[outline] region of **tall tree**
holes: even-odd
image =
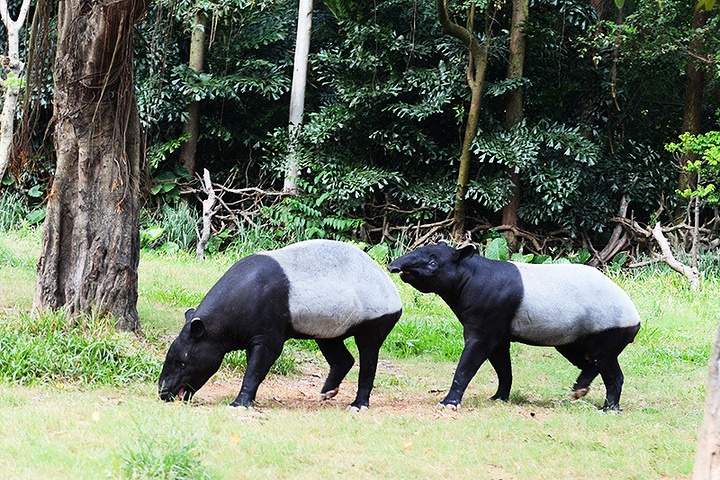
[[[522,78],[524,65],[526,48],[525,35],[523,31],[524,24],[528,18],[529,12],[529,0],[513,0],[507,76],[508,80],[517,80]],[[518,226],[518,212],[520,205],[520,198],[521,192],[519,171],[517,167],[509,167],[509,173],[512,184],[512,196],[508,204],[503,208],[502,219],[502,224],[512,228],[506,232],[506,236],[509,246],[514,249],[515,243],[515,235],[513,228]],[[523,91],[521,86],[508,92],[506,99],[506,106],[505,125],[510,129],[520,123],[524,115],[523,104]]]
[[[465,129],[458,173],[453,220],[453,235],[457,240],[464,235],[467,206],[466,196],[470,177],[470,169],[472,161],[472,156],[470,148],[477,134],[480,107],[487,70],[488,52],[490,46],[492,17],[491,12],[494,7],[494,3],[487,5],[483,11],[484,17],[484,45],[474,33],[474,24],[477,2],[471,1],[468,8],[467,26],[463,27],[450,19],[448,0],[436,0],[436,6],[440,23],[445,33],[459,39],[468,49],[468,60],[466,74],[467,82],[471,92],[471,99]]]
[[[297,149],[297,143],[303,121],[309,49],[311,36],[313,4],[313,0],[299,0],[297,31],[291,92],[291,97],[289,117],[289,139],[288,158],[283,191],[291,193],[297,193],[298,187],[296,182],[299,172]]]
[[[182,132],[183,136],[187,136],[187,140],[182,144],[179,151],[180,163],[188,172],[192,176],[195,171],[196,158],[199,130],[200,118],[200,103],[196,98],[192,98],[188,106],[187,113],[187,117],[184,123]],[[190,50],[189,57],[189,67],[196,73],[202,72],[204,63],[206,31],[208,22],[208,18],[206,12],[198,8],[195,14],[192,29]]]
[[[693,15],[692,24],[693,35],[688,47],[689,58],[686,71],[687,75],[685,93],[682,125],[680,133],[688,133],[695,135],[700,134],[700,124],[702,113],[703,92],[705,83],[705,72],[706,66],[702,60],[703,48],[705,41],[705,36],[702,32],[709,15],[705,8],[696,8]],[[680,192],[689,188],[694,188],[694,178],[685,170],[681,170],[678,184]],[[697,160],[697,155],[689,153],[684,155],[681,160],[682,167],[690,162]]]
[[[14,129],[15,111],[20,90],[20,79],[25,66],[20,59],[19,46],[19,33],[26,19],[31,0],[23,0],[17,17],[14,21],[10,15],[7,0],[0,0],[0,17],[6,28],[7,36],[7,56],[2,59],[2,66],[6,73],[3,83],[5,90],[2,113],[0,117],[0,181],[3,178],[12,152],[12,144]]]
[[[139,117],[133,88],[134,76],[132,41],[133,26],[145,9],[149,0],[60,0],[58,4],[57,43],[54,71],[54,141],[57,158],[56,173],[49,196],[37,276],[34,303],[41,309],[67,307],[71,313],[112,314],[116,319],[118,328],[130,330],[139,328],[137,309],[137,287],[139,255],[139,182],[141,158]]]

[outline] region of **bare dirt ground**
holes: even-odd
[[[346,378],[342,383],[336,396],[328,400],[320,400],[320,392],[329,368],[319,362],[303,362],[295,373],[289,376],[277,375],[269,375],[261,384],[256,397],[256,409],[261,411],[265,409],[284,408],[301,412],[310,412],[325,409],[346,409],[355,398],[357,382]],[[403,378],[404,374],[401,367],[392,362],[381,360],[378,364],[376,380],[376,386],[371,395],[370,403],[373,410],[400,413],[420,416],[443,417],[454,416],[457,412],[433,408],[444,395],[443,388],[427,388],[419,391],[418,385],[423,385],[423,379],[415,379],[418,383],[410,388],[377,388],[378,380],[382,378]],[[223,374],[215,377],[197,392],[192,402],[201,405],[218,405],[229,404],[237,395],[241,387],[242,377]],[[443,379],[449,381],[450,377]]]

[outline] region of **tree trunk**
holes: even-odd
[[[36,283],[34,304],[41,309],[67,307],[71,314],[114,315],[119,329],[132,330],[138,329],[137,299],[139,250],[139,215],[140,131],[139,117],[133,90],[132,28],[150,0],[61,0],[58,4],[58,35],[54,77],[54,141],[57,157],[55,178],[49,195]]]
[[[525,36],[522,29],[529,15],[529,0],[513,0],[512,21],[510,35],[509,54],[507,79],[522,79],[526,48]],[[520,183],[520,176],[517,169],[513,167],[509,167],[508,171],[512,185],[512,196],[508,204],[503,208],[502,217],[502,224],[513,228],[506,231],[505,235],[510,249],[515,251],[516,241],[514,228],[518,226],[518,212],[520,205],[521,188]],[[506,100],[506,112],[505,123],[507,128],[511,129],[521,122],[524,115],[523,106],[523,90],[519,88],[508,93]]]
[[[696,136],[700,131],[700,121],[701,117],[704,83],[704,63],[691,55],[687,67],[687,77],[681,133],[690,133]],[[703,28],[707,21],[709,13],[703,8],[694,10],[692,25],[692,30]],[[680,192],[690,188],[694,188],[695,180],[690,172],[681,169],[678,183]],[[703,37],[692,40],[688,48],[691,53],[700,52],[703,41]],[[697,154],[687,153],[681,157],[681,167],[692,161],[697,160]]]
[[[710,358],[707,384],[706,389],[706,401],[704,417],[698,437],[694,468],[692,476],[693,480],[715,480],[720,479],[720,371],[719,367],[720,357],[720,326],[715,335]]]
[[[453,224],[453,237],[458,240],[464,235],[467,206],[466,196],[470,177],[470,169],[472,158],[470,148],[477,134],[481,101],[487,69],[488,52],[491,39],[491,18],[488,11],[484,11],[485,21],[485,44],[481,46],[477,38],[474,34],[472,26],[475,14],[475,2],[470,2],[468,28],[464,28],[450,20],[447,0],[436,0],[436,6],[440,23],[446,33],[458,39],[468,48],[469,54],[467,70],[467,79],[471,92],[471,100],[461,153],[455,200]]]
[[[180,163],[188,172],[192,176],[194,176],[199,132],[200,116],[200,102],[194,99],[188,105],[187,118],[183,125],[182,134],[189,137],[181,146],[179,151]],[[189,65],[192,70],[197,73],[202,72],[204,64],[206,30],[208,21],[206,12],[199,11],[195,14],[191,41],[189,59]]]
[[[303,120],[309,50],[312,25],[313,0],[299,0],[299,6],[293,76],[292,80],[289,119],[289,135],[288,158],[283,191],[290,193],[298,193],[297,179],[299,174],[299,165],[297,153],[297,145]]]
[[[5,95],[2,112],[0,116],[0,182],[4,176],[11,155],[14,130],[15,111],[20,90],[20,83],[24,65],[20,60],[19,51],[19,33],[25,21],[30,4],[30,0],[23,0],[17,20],[11,20],[6,0],[0,0],[0,15],[7,32],[7,57],[2,58],[2,65],[6,75],[3,85],[5,89]]]

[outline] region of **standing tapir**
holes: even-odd
[[[602,273],[592,267],[574,264],[526,264],[486,259],[477,255],[473,245],[457,250],[442,242],[422,247],[395,260],[388,265],[390,273],[399,273],[402,280],[422,292],[435,292],[448,304],[464,327],[464,346],[449,393],[439,405],[457,409],[469,383],[483,362],[488,359],[498,375],[499,387],[492,399],[508,400],[512,379],[509,345],[511,341],[541,346],[552,346],[582,371],[574,386],[574,397],[579,398],[586,394],[592,381],[599,373],[605,383],[607,392],[603,410],[618,410],[624,378],[617,357],[635,337],[640,328],[639,313],[626,293]]]
[[[186,311],[186,321],[179,335],[170,346],[159,380],[159,393],[162,400],[170,401],[177,397],[187,401],[218,370],[225,354],[233,350],[246,349],[247,367],[239,394],[230,406],[237,407],[251,407],[259,386],[282,351],[284,343],[288,338],[313,338],[331,367],[321,394],[321,399],[329,399],[337,393],[340,383],[354,364],[354,359],[345,346],[343,340],[354,335],[360,357],[360,366],[357,396],[349,409],[360,410],[368,407],[381,345],[401,315],[402,305],[397,289],[385,271],[359,248],[343,242],[324,240],[312,240],[297,243],[277,250],[251,255],[235,263],[211,289],[196,309]]]

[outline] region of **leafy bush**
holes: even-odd
[[[7,231],[21,226],[28,221],[26,219],[29,214],[22,195],[5,189],[0,195],[0,231]]]
[[[144,217],[141,222],[141,248],[154,248],[173,251],[190,249],[197,239],[196,226],[198,222],[196,214],[184,202],[173,206],[164,202],[155,212],[145,212]]]

